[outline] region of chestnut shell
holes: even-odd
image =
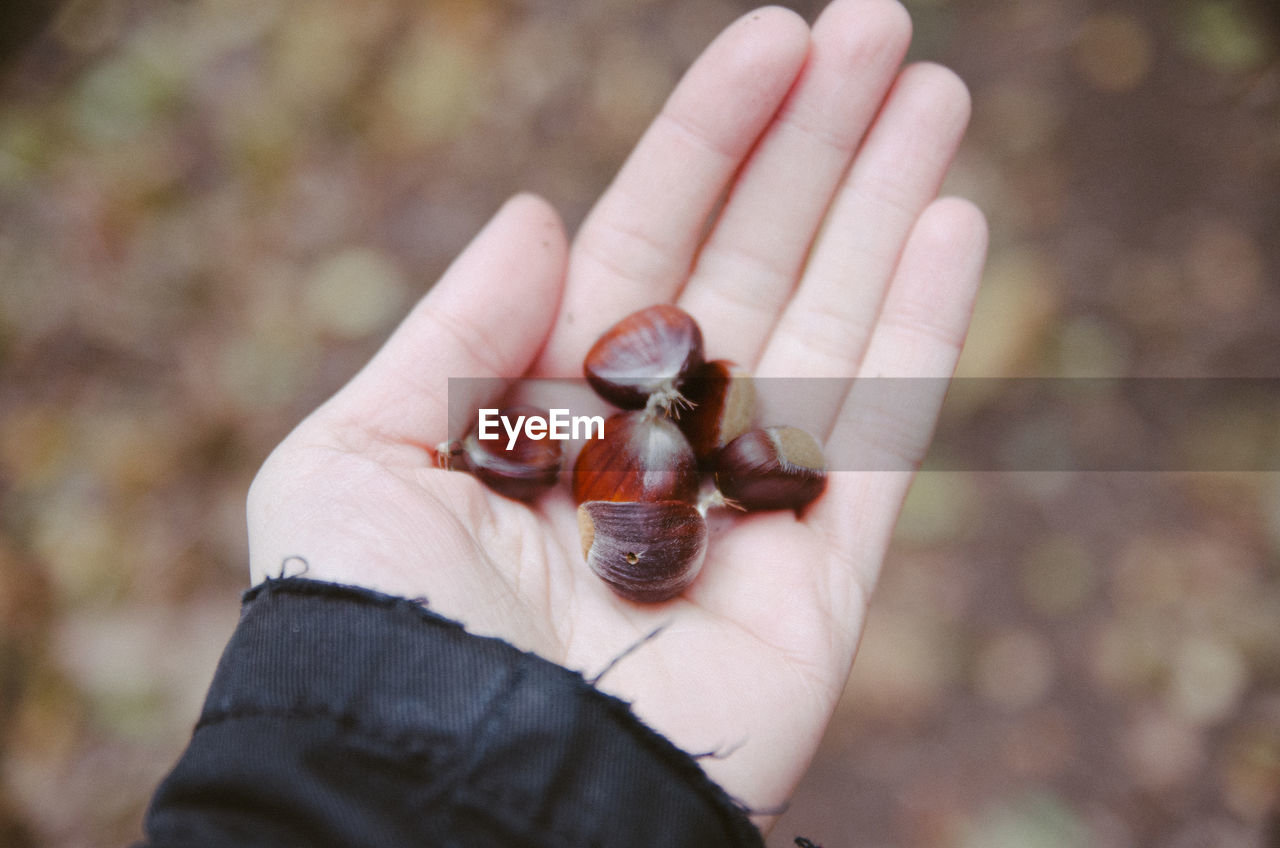
[[[584,373],[589,383],[602,398],[624,409],[642,409],[655,394],[663,393],[677,397],[687,374],[703,362],[703,339],[699,326],[689,314],[670,304],[658,304],[628,315],[603,333],[584,358]]]
[[[528,437],[522,430],[511,449],[507,450],[508,436],[504,431],[496,440],[480,440],[473,429],[457,446],[457,450],[452,459],[456,466],[471,473],[492,490],[516,500],[531,501],[558,483],[564,460],[561,441],[548,438],[535,440]],[[512,406],[499,410],[499,418],[512,418],[535,415],[548,418],[547,410],[529,406]]]
[[[682,412],[676,422],[688,439],[701,465],[709,465],[708,461],[714,453],[751,428],[757,405],[755,384],[750,374],[729,360],[712,360],[704,363],[689,374],[684,384],[683,396],[692,404],[692,408]]]
[[[765,510],[792,509],[798,512],[823,493],[826,485],[825,463],[820,446],[810,434],[798,428],[787,426],[774,426],[749,430],[718,451],[714,458],[716,487],[721,494],[745,510]]]
[[[672,501],[646,502],[614,502],[588,501],[578,508],[578,520],[584,556],[589,567],[621,597],[637,602],[652,603],[671,599],[684,590],[697,576],[705,559],[707,544],[707,525],[699,511],[687,503]]]
[[[696,500],[700,483],[696,458],[686,438],[673,422],[652,411],[619,412],[605,420],[603,438],[588,440],[579,454],[573,470],[572,491],[575,504],[590,501],[649,501],[674,500],[691,503]]]

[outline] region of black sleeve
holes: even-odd
[[[145,821],[146,846],[343,846],[468,848],[678,846],[763,846],[759,832],[693,759],[637,720],[625,703],[600,692],[575,673],[496,639],[478,637],[412,601],[310,580],[292,578],[266,582],[246,594],[240,623],[223,656],[189,746],[155,795]]]

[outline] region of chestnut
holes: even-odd
[[[589,501],[580,505],[577,512],[583,552],[588,566],[620,596],[629,600],[648,603],[665,601],[675,597],[691,583],[701,569],[707,549],[707,527],[701,512],[690,504],[678,501],[636,502]]]
[[[798,428],[787,426],[773,426],[751,430],[738,437],[716,453],[713,459],[716,485],[721,495],[745,510],[792,509],[799,512],[824,491],[826,483],[825,461],[820,446],[810,434]]]
[[[706,464],[712,454],[751,428],[756,409],[756,393],[754,381],[748,372],[729,360],[712,360],[704,363],[689,374],[682,392],[693,408],[681,414],[677,423],[688,439],[700,464]]]
[[[602,334],[587,354],[584,363],[584,373],[589,383],[602,398],[624,409],[640,409],[652,404],[669,411],[682,402],[681,388],[688,373],[703,363],[703,339],[699,326],[689,314],[671,304],[658,304],[628,315]]]
[[[811,435],[787,425],[751,430],[757,404],[755,383],[746,371],[728,360],[705,361],[701,331],[694,319],[676,306],[661,304],[632,313],[604,332],[587,353],[583,367],[587,382],[599,396],[624,410],[605,421],[605,434],[584,444],[574,467],[572,483],[584,556],[590,568],[621,597],[640,602],[661,602],[677,596],[695,579],[705,559],[708,533],[705,515],[710,507],[723,506],[746,510],[793,509],[797,515],[826,489],[826,472],[822,449]],[[700,494],[700,471],[714,474],[716,486]]]
[[[572,491],[575,504],[590,501],[652,501],[673,500],[691,503],[696,499],[700,482],[696,457],[685,436],[673,422],[652,409],[618,413],[605,420],[603,437],[587,441],[578,456],[573,470]]]
[[[468,471],[496,492],[516,500],[531,501],[556,484],[563,466],[563,454],[560,440],[546,439],[533,439],[522,429],[510,445],[507,435],[497,439],[481,439],[473,428],[462,440],[447,444],[439,450],[440,464],[445,467]],[[528,406],[512,406],[499,410],[498,419],[516,419],[533,416],[548,417],[546,410]]]

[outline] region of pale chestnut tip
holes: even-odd
[[[696,578],[704,562],[707,548],[707,528],[701,512],[693,505],[679,501],[633,502],[590,501],[580,505],[577,514],[583,553],[589,568],[619,596],[639,603],[657,603],[676,597]]]
[[[589,351],[584,361],[584,373],[591,386],[604,399],[623,409],[642,409],[653,402],[676,415],[684,401],[682,390],[687,375],[703,363],[703,339],[699,326],[689,314],[670,304],[658,304],[630,314],[605,331]]]
[[[799,428],[787,426],[773,426],[748,431],[725,446],[714,457],[716,488],[726,497],[747,511],[791,509],[799,513],[825,490],[827,476],[822,449],[812,436]]]
[[[457,440],[439,442],[435,448],[436,466],[445,470],[453,470],[455,463],[455,459],[462,450],[462,442]]]

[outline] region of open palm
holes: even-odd
[[[582,356],[603,329],[635,308],[675,301],[700,320],[710,356],[736,360],[761,377],[949,376],[960,350],[985,249],[984,219],[965,201],[935,198],[968,117],[968,94],[953,73],[928,63],[900,68],[910,37],[910,20],[894,0],[835,0],[810,30],[794,13],[768,7],[731,25],[690,69],[569,247],[556,214],[536,197],[518,196],[503,207],[361,373],[295,430],[273,453],[254,482],[249,501],[251,564],[255,583],[304,558],[309,576],[424,599],[438,613],[577,670],[630,702],[641,718],[702,760],[708,773],[768,825],[808,765],[849,671],[868,600],[915,463],[927,444],[936,406],[908,416],[867,407],[854,394],[809,406],[802,424],[831,443],[855,443],[901,460],[901,472],[833,472],[826,494],[799,520],[788,512],[713,520],[707,563],[694,584],[675,600],[647,607],[620,600],[584,567],[570,495],[561,486],[529,507],[493,494],[469,476],[435,469],[432,448],[448,437],[449,377],[580,376]],[[492,405],[477,381],[453,390],[475,392],[461,406]]]

